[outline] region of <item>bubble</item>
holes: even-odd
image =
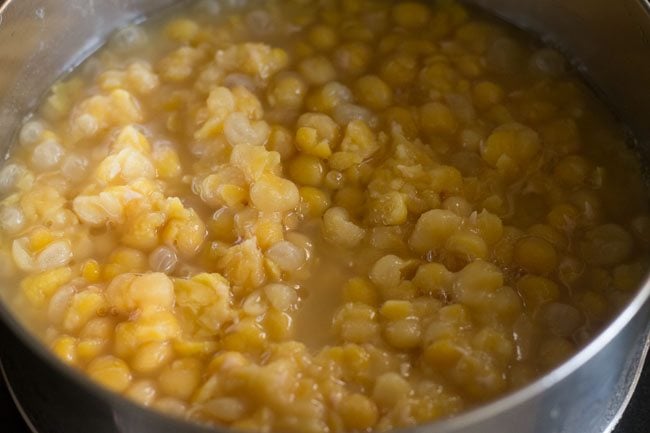
[[[21,145],[25,146],[35,144],[40,139],[42,134],[44,130],[44,127],[42,123],[38,121],[29,121],[23,125],[19,134],[19,141]]]
[[[111,41],[114,49],[121,52],[126,52],[134,50],[141,47],[146,44],[148,37],[143,29],[134,25],[130,25],[119,30],[112,36]]]
[[[45,170],[53,168],[59,164],[64,154],[64,150],[59,143],[53,140],[48,140],[37,145],[34,149],[31,157],[31,161],[35,168],[41,170]]]

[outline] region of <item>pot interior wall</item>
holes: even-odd
[[[116,27],[148,15],[158,10],[180,2],[172,0],[77,0],[55,1],[33,0],[8,0],[0,3],[0,151],[5,155],[22,120],[36,107],[38,102],[57,78],[78,64],[99,47],[106,38]]]

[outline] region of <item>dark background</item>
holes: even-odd
[[[650,360],[646,360],[645,367],[639,385],[629,406],[614,433],[650,433]],[[0,377],[0,432],[5,433],[30,433],[29,429],[25,425],[8,392],[4,382]],[[39,433],[48,433],[46,430]]]

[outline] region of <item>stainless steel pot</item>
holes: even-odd
[[[650,283],[646,283],[629,305],[607,329],[565,364],[525,388],[494,402],[452,419],[411,429],[415,433],[602,433],[610,430],[626,405],[647,351],[650,326]],[[645,0],[472,0],[476,4],[538,34],[561,48],[575,60],[584,74],[630,128],[637,140],[637,149],[645,167],[650,168],[650,123],[645,114],[650,112],[650,6]],[[57,76],[89,54],[116,26],[172,4],[173,0],[9,0],[0,6],[0,147],[5,153],[21,120],[33,107]],[[184,432],[197,433],[214,431],[144,409],[97,386],[56,359],[23,328],[7,308],[0,303],[0,355],[4,372],[18,401],[35,431],[46,433],[171,433]]]

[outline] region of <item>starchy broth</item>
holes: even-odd
[[[647,194],[636,157],[627,147],[623,128],[591,93],[561,54],[506,24],[448,0],[426,3],[359,0],[221,1],[202,0],[115,32],[105,47],[56,84],[32,118],[23,125],[0,173],[0,296],[60,359],[104,386],[143,405],[198,422],[248,431],[309,433],[387,430],[443,419],[518,389],[568,359],[611,320],[637,290],[647,271],[650,230]]]

